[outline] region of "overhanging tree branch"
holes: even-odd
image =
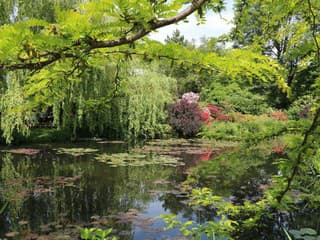
[[[63,58],[73,58],[76,56],[74,54],[70,54],[70,51],[75,50],[82,51],[86,53],[90,53],[93,49],[104,48],[110,48],[127,44],[131,43],[145,36],[151,32],[160,28],[166,26],[173,24],[185,19],[197,10],[202,7],[205,3],[211,0],[194,0],[189,6],[180,12],[176,15],[170,18],[162,19],[155,19],[148,22],[148,26],[143,28],[136,32],[130,35],[118,39],[108,40],[98,40],[88,37],[84,40],[80,39],[73,44],[72,46],[64,48],[55,52],[45,53],[46,58],[44,60],[40,60],[36,58],[30,59],[27,61],[21,61],[17,63],[10,64],[0,62],[0,69],[11,71],[20,69],[37,70],[41,69]]]

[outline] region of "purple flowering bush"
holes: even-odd
[[[199,107],[197,102],[199,98],[198,94],[192,93],[187,93],[182,96],[182,98],[170,106],[169,107],[169,117],[168,122],[171,127],[178,133],[180,137],[187,137],[185,138],[193,137],[199,132],[200,128],[203,123],[203,120],[201,116],[202,111]]]

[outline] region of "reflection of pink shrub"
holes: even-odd
[[[213,148],[211,146],[207,146],[207,147],[203,154],[201,154],[200,159],[199,157],[200,161],[207,161],[211,160],[211,156],[213,153]]]
[[[286,146],[275,146],[277,147],[273,147],[271,150],[272,153],[278,153],[279,154],[284,153],[284,152],[286,148]]]

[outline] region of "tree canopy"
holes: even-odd
[[[2,11],[7,18],[2,20],[4,24],[0,27],[0,70],[5,73],[2,79],[3,86],[1,127],[8,142],[11,142],[14,132],[27,133],[32,123],[34,111],[44,111],[48,107],[53,106],[54,122],[59,127],[69,129],[68,131],[75,133],[81,121],[74,121],[85,116],[89,119],[97,119],[98,114],[94,117],[87,117],[97,112],[88,109],[110,109],[112,100],[119,91],[120,79],[128,78],[118,71],[111,70],[110,65],[117,66],[122,69],[126,67],[125,61],[138,57],[146,61],[163,60],[169,64],[167,69],[174,65],[197,74],[201,72],[218,75],[229,81],[241,79],[250,84],[258,82],[276,82],[277,86],[287,92],[287,87],[284,80],[285,70],[274,60],[262,55],[254,49],[237,49],[227,51],[223,54],[199,49],[191,49],[173,41],[164,44],[148,39],[146,35],[159,28],[185,20],[189,15],[196,13],[199,18],[204,18],[207,11],[219,12],[223,7],[223,1],[196,0],[192,1],[177,0],[168,2],[163,1],[102,0],[100,1],[75,1],[71,2],[59,1],[42,1],[35,9],[31,9],[33,5],[12,1],[7,2]],[[84,94],[90,91],[90,78],[95,79],[105,86],[104,93]],[[9,104],[15,101],[11,93],[13,84],[15,89],[20,89],[19,95],[21,99],[17,104]],[[52,17],[44,14],[47,10]],[[101,70],[109,65],[108,70]],[[92,80],[91,84],[99,85]],[[101,78],[95,78],[97,73]],[[9,119],[18,119],[13,121]]]
[[[186,6],[184,5],[190,2],[178,0],[169,2],[163,1],[141,1],[117,0],[111,1],[107,0],[105,1],[92,1],[78,4],[76,8],[71,10],[67,10],[63,9],[57,5],[55,9],[55,18],[56,22],[50,23],[44,20],[31,17],[13,24],[5,25],[1,27],[1,59],[0,68],[8,70],[24,69],[35,70],[40,69],[45,66],[49,65],[58,60],[68,58],[75,60],[79,59],[88,54],[100,49],[116,47],[127,44],[127,45],[145,36],[152,31],[165,26],[176,23],[184,19],[197,10],[201,17],[207,10],[219,11],[222,6],[222,1],[195,0]],[[19,6],[13,4],[13,12],[15,7],[19,10]]]

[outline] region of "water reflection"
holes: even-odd
[[[3,214],[4,218],[1,218],[1,236],[8,232],[19,231],[24,228],[18,223],[22,221],[28,222],[28,228],[34,231],[40,231],[44,233],[73,224],[80,224],[93,221],[95,217],[105,216],[104,225],[118,224],[120,233],[129,233],[127,237],[132,237],[134,232],[137,236],[147,230],[139,228],[139,223],[147,224],[146,218],[165,212],[159,199],[163,192],[173,188],[170,184],[163,180],[178,178],[176,168],[158,165],[150,165],[142,167],[110,167],[105,164],[93,161],[93,154],[87,154],[80,156],[76,156],[65,154],[59,154],[47,148],[43,148],[37,154],[27,155],[8,153],[1,153],[1,203],[10,200],[9,206]],[[127,146],[112,145],[108,144],[101,148],[101,145],[91,143],[90,147],[98,148],[100,152],[120,152],[127,151]],[[121,214],[130,210],[134,209],[140,217],[121,216]],[[150,194],[150,190],[158,190],[160,194]]]
[[[195,211],[188,207],[184,193],[180,191],[180,186],[192,169],[195,187],[207,186],[214,190],[215,194],[224,196],[239,204],[245,199],[253,200],[263,194],[263,186],[268,184],[268,177],[275,171],[270,154],[262,151],[234,152],[222,147],[218,148],[210,147],[206,144],[196,142],[170,143],[155,142],[143,148],[132,150],[136,152],[173,155],[181,157],[186,165],[177,167],[158,165],[114,167],[93,160],[98,153],[116,153],[127,152],[129,148],[126,144],[102,142],[98,143],[92,141],[69,145],[39,146],[32,146],[38,150],[32,154],[0,153],[1,160],[0,185],[0,207],[8,200],[10,204],[1,215],[0,222],[0,238],[4,237],[8,232],[20,232],[20,236],[30,235],[30,231],[43,235],[50,239],[57,239],[58,234],[62,234],[77,238],[78,231],[72,225],[93,226],[104,228],[113,227],[116,235],[123,239],[159,239],[179,237],[179,232],[175,229],[163,233],[164,222],[160,219],[153,218],[164,213],[175,213],[182,219],[193,219],[201,222],[214,219],[214,212]],[[97,149],[97,152],[88,151],[84,154],[61,154],[54,150],[60,147],[74,149]],[[268,233],[274,231],[269,229]]]

